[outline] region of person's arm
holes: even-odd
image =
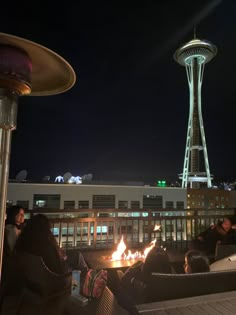
[[[141,271],[141,267],[143,264],[142,262],[138,261],[132,266],[127,269],[124,275],[121,280],[121,285],[125,287],[129,287],[131,286],[133,281],[134,281],[133,278],[135,278],[137,274],[139,274]]]
[[[16,241],[18,237],[18,236],[16,232],[16,228],[12,225],[10,225],[5,227],[5,233],[6,243],[8,247],[10,252],[14,252],[13,251],[15,247]]]
[[[209,233],[215,229],[217,225],[212,225],[212,226],[200,233],[197,237],[198,240],[201,241],[205,241],[205,240]]]

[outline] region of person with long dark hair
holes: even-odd
[[[37,214],[32,217],[29,221],[26,226],[23,230],[16,243],[16,253],[23,252],[38,256],[41,256],[44,262],[49,269],[54,272],[60,274],[65,274],[65,266],[62,253],[52,232],[50,223],[48,219],[45,215],[41,214]]]
[[[24,225],[24,208],[18,205],[16,205],[9,208],[7,208],[6,215],[5,229],[4,236],[4,253],[5,255],[9,255],[13,252],[15,245],[16,241],[18,238],[21,232]]]
[[[209,272],[210,270],[209,264],[209,260],[207,256],[203,252],[196,250],[189,250],[185,255],[185,260],[184,269],[185,273],[194,273]]]

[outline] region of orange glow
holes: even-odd
[[[137,251],[132,253],[131,250],[128,250],[126,254],[125,252],[127,247],[126,246],[123,239],[123,234],[117,248],[118,249],[114,252],[113,253],[110,260],[112,261],[123,260],[143,259],[145,259],[147,255],[150,251],[155,245],[156,243],[156,239],[151,242],[149,246],[145,248],[143,252]]]
[[[155,245],[156,243],[156,239],[151,242],[149,247],[147,247],[144,251],[144,253],[145,259],[146,257],[151,250]]]
[[[153,232],[157,231],[161,231],[161,225],[159,225],[155,224],[153,231]]]
[[[121,260],[126,248],[126,246],[123,240],[123,234],[121,240],[119,243],[117,247],[117,249],[112,255],[112,259],[110,260]]]

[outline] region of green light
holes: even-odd
[[[157,182],[157,186],[160,187],[166,187],[166,181],[162,180],[158,180]]]

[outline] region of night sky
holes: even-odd
[[[235,149],[236,89],[236,0],[214,1],[204,0],[192,1],[156,0],[139,2],[103,1],[64,1],[63,6],[57,1],[4,2],[1,7],[0,31],[29,39],[47,47],[59,54],[68,61],[75,70],[77,81],[73,88],[66,92],[55,96],[41,97],[24,96],[19,99],[18,123],[17,130],[13,132],[10,169],[10,178],[14,178],[21,169],[27,169],[29,180],[39,180],[46,175],[53,177],[69,172],[74,176],[92,173],[95,180],[123,180],[152,182],[156,179],[176,180],[182,171],[184,155],[189,105],[188,87],[185,69],[173,61],[173,54],[179,46],[192,39],[194,26],[197,25],[197,37],[209,40],[218,47],[218,54],[205,68],[202,92],[202,107],[211,173],[217,176],[232,177],[236,176]]]

